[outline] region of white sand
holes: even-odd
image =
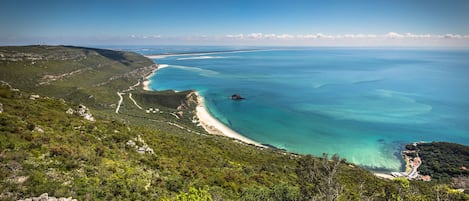
[[[381,173],[374,173],[375,176],[386,179],[394,179],[395,177],[389,174]]]
[[[196,92],[198,104],[196,108],[196,114],[198,118],[201,125],[208,133],[213,134],[226,136],[240,141],[245,143],[254,145],[260,147],[267,148],[267,147],[259,143],[245,137],[226,126],[211,115],[207,110],[205,106],[203,98]],[[158,66],[152,73],[147,76],[143,82],[143,89],[147,91],[151,91],[150,87],[149,89],[150,82],[149,78],[153,76],[157,71],[164,68],[169,66],[165,64],[158,64]]]
[[[150,81],[149,79],[159,70],[163,68],[165,68],[169,66],[166,64],[158,64],[156,69],[153,70],[151,74],[150,74],[146,77],[145,78],[145,79],[142,84],[143,86],[143,90],[150,91],[151,91],[150,87],[149,89]]]
[[[249,144],[255,145],[261,147],[266,148],[266,146],[245,137],[233,130],[226,126],[222,123],[213,117],[207,110],[205,106],[203,98],[196,92],[198,98],[197,103],[198,101],[198,104],[196,108],[196,114],[201,124],[206,131],[211,134],[221,135],[229,137],[243,142]]]
[[[180,53],[162,54],[144,55],[142,56],[144,56],[151,59],[162,59],[167,57],[178,56],[197,56],[202,55],[221,54],[233,53],[248,52],[269,51],[275,50],[277,49],[263,49],[265,50],[260,49],[258,50],[241,50],[229,51],[231,50],[223,51],[207,52],[203,52],[185,53]]]
[[[175,55],[171,55],[167,54],[169,55],[143,55],[146,57],[152,59],[160,59],[165,58],[170,56],[174,56]]]

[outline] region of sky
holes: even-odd
[[[305,46],[404,46],[469,47],[469,1],[465,0],[323,0],[201,0],[92,0],[0,0],[0,45],[49,44],[88,45],[236,45]]]

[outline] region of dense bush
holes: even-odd
[[[433,142],[431,143],[418,143],[417,148],[418,152],[423,162],[419,169],[420,173],[425,175],[429,175],[435,180],[446,182],[450,182],[452,178],[456,177],[460,177],[469,176],[469,147],[453,143],[441,142]]]

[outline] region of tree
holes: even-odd
[[[322,158],[316,159],[309,155],[305,156],[300,159],[296,172],[298,177],[298,182],[300,185],[300,189],[302,196],[303,200],[322,200],[333,201],[338,199],[344,188],[342,184],[338,180],[337,176],[342,160],[335,154],[329,159],[328,154],[323,154]]]

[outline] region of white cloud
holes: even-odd
[[[384,35],[386,36],[384,37],[389,38],[395,38],[393,39],[398,38],[402,38],[405,36],[400,34],[399,34],[395,32],[390,32]]]
[[[419,34],[421,35],[417,34],[407,33],[404,35],[404,37],[409,38],[432,38],[432,35],[428,34]]]
[[[457,34],[447,34],[443,37],[446,38],[453,38],[458,39],[463,38],[461,35]]]
[[[263,34],[261,33],[250,33],[252,34],[248,34],[247,37],[249,38],[258,39],[262,39],[263,38]]]
[[[159,39],[163,37],[160,35],[137,35],[133,34],[129,36],[130,38],[135,39]]]
[[[240,39],[244,39],[244,34],[239,34],[231,35],[233,34],[229,34],[224,36],[227,38]]]
[[[318,33],[303,33],[299,34],[283,33],[279,34],[273,33],[267,33],[256,32],[252,33],[240,33],[221,35],[170,35],[148,34],[134,34],[122,36],[92,37],[41,37],[33,38],[13,36],[0,37],[0,44],[37,44],[38,42],[56,44],[73,44],[90,43],[90,41],[97,44],[113,44],[117,43],[126,44],[187,45],[267,45],[280,46],[284,45],[291,46],[370,46],[423,47],[460,47],[469,48],[469,33],[451,33],[443,34],[390,32],[381,34],[355,33],[332,34]]]
[[[278,35],[277,38],[280,39],[294,39],[295,37],[295,36],[287,34],[281,34],[283,35]]]
[[[469,39],[469,34],[465,35],[455,34],[435,35],[429,34],[422,34],[404,33],[391,32],[384,34],[380,35],[374,34],[361,34],[363,33],[355,34],[332,35],[320,33],[310,34],[300,34],[296,35],[286,34],[267,34],[261,33],[239,34],[231,34],[225,35],[225,38],[232,39],[237,39],[244,40],[242,39],[251,40],[255,39],[258,40],[272,39],[283,40],[292,40],[296,39],[299,40],[318,39],[316,40],[325,39],[432,39],[430,38],[439,39],[443,38],[450,39]]]
[[[280,34],[274,33],[251,32],[253,33],[240,33],[220,35],[203,35],[181,36],[164,36],[156,34],[140,35],[134,34],[126,37],[129,42],[151,44],[149,43],[166,44],[204,44],[223,45],[227,44],[234,45],[273,45],[304,46],[403,46],[401,47],[410,46],[416,47],[421,46],[429,46],[436,47],[440,46],[449,47],[469,47],[469,34],[457,34],[453,33],[443,34],[436,34],[403,32],[391,32],[379,34],[374,33],[370,34],[366,33],[350,33],[338,34],[316,33],[297,34],[283,33]]]
[[[326,46],[404,46],[429,46],[436,47],[440,46],[449,47],[453,46],[458,47],[469,47],[469,34],[448,34],[440,35],[436,34],[420,33],[417,34],[408,32],[407,33],[391,32],[380,34],[354,33],[338,34],[310,33],[293,35],[285,33],[281,34],[266,33],[255,32],[257,33],[239,34],[228,34],[219,38],[219,41],[224,41],[231,44],[265,45],[273,45]]]
[[[363,41],[363,39],[370,40],[413,40],[435,39],[444,40],[454,40],[458,39],[465,40],[469,39],[469,34],[453,34],[449,33],[444,35],[428,34],[401,33],[395,32],[389,32],[385,34],[366,34],[362,33],[352,34],[341,34],[335,35],[319,33],[303,34],[294,35],[285,33],[279,34],[270,33],[268,34],[258,32],[256,33],[251,33],[245,34],[241,33],[237,34],[227,34],[223,36],[211,36],[203,35],[186,37],[182,36],[177,36],[167,37],[160,35],[137,35],[133,34],[128,37],[132,39],[148,40],[163,39],[179,39],[184,40],[189,39],[193,40],[198,39],[208,40],[212,39],[217,40],[232,40],[263,41],[271,40],[274,41],[292,41],[296,40],[301,41],[309,41],[332,40],[344,41],[347,40],[359,40]]]

